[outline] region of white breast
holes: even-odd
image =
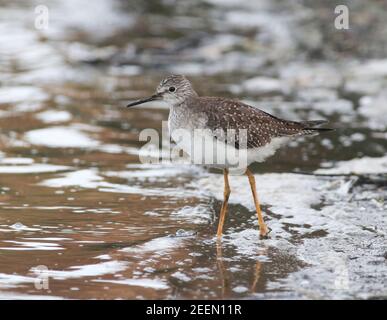
[[[171,131],[171,137],[176,142],[177,146],[183,150],[190,158],[192,163],[199,165],[203,165],[213,167],[234,169],[234,171],[240,170],[244,171],[247,166],[254,162],[264,162],[268,157],[273,156],[275,152],[288,138],[275,138],[268,144],[262,147],[251,149],[238,149],[213,137],[210,131],[205,129],[192,130],[182,129],[176,129]],[[174,154],[178,154],[177,150]]]
[[[169,131],[170,135],[179,148],[173,152],[176,156],[178,153],[178,149],[181,149],[190,157],[192,163],[199,165],[203,165],[212,167],[233,169],[235,171],[241,170],[244,171],[247,166],[254,162],[262,162],[274,154],[277,149],[286,142],[290,138],[282,137],[272,139],[270,143],[262,147],[250,149],[238,149],[228,144],[226,144],[213,137],[210,130],[205,128],[205,118],[191,117],[189,115],[190,110],[179,107],[172,107],[169,115],[168,122]]]

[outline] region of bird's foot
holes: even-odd
[[[269,234],[272,230],[273,229],[269,228],[265,225],[264,225],[259,229],[260,231],[260,239],[267,239],[269,238]]]

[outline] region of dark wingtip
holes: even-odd
[[[326,120],[312,120],[310,121],[301,121],[300,123],[304,126],[306,126],[301,130],[306,131],[311,131],[324,132],[333,131],[336,129],[330,128],[320,128],[321,125],[328,123],[328,121]]]
[[[313,131],[322,132],[335,131],[335,129],[333,128],[305,128],[301,130],[306,131]]]
[[[335,129],[333,128],[314,128],[311,130],[322,131],[335,131]]]

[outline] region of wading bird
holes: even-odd
[[[333,130],[328,128],[317,128],[327,122],[323,120],[309,121],[290,121],[278,118],[263,111],[238,101],[219,97],[201,97],[196,93],[188,79],[182,75],[171,75],[162,80],[152,96],[135,101],[126,106],[130,107],[157,100],[161,100],[170,105],[168,124],[170,135],[175,141],[188,155],[193,156],[193,150],[202,148],[203,134],[198,141],[194,133],[195,130],[204,130],[204,136],[215,141],[217,146],[222,145],[226,154],[245,155],[243,172],[248,176],[258,218],[260,237],[266,237],[269,231],[264,221],[260,207],[256,189],[256,185],[254,176],[247,166],[253,162],[262,162],[275,153],[278,148],[294,137],[315,134],[322,131]],[[228,179],[229,171],[233,169],[231,164],[227,161],[220,163],[214,162],[201,164],[222,168],[224,176],[224,198],[220,213],[217,233],[217,237],[221,239],[230,194],[231,192]],[[191,138],[179,139],[177,132],[181,132],[182,128]],[[230,140],[226,132],[232,130],[234,135]],[[205,153],[209,152],[208,148]]]

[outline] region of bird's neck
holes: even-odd
[[[188,107],[193,99],[194,99],[198,96],[188,96],[181,99],[176,100],[171,103],[170,102],[171,110],[172,111],[181,111],[188,108]]]
[[[182,100],[182,101],[177,102],[170,105],[170,109],[168,121],[170,131],[172,128],[172,130],[180,128],[185,128],[189,122],[192,115],[192,111],[189,106],[190,102],[186,100]]]
[[[170,116],[183,114],[185,113],[186,115],[189,111],[188,105],[189,105],[186,100],[181,100],[183,101],[177,101],[174,103],[170,105]]]

